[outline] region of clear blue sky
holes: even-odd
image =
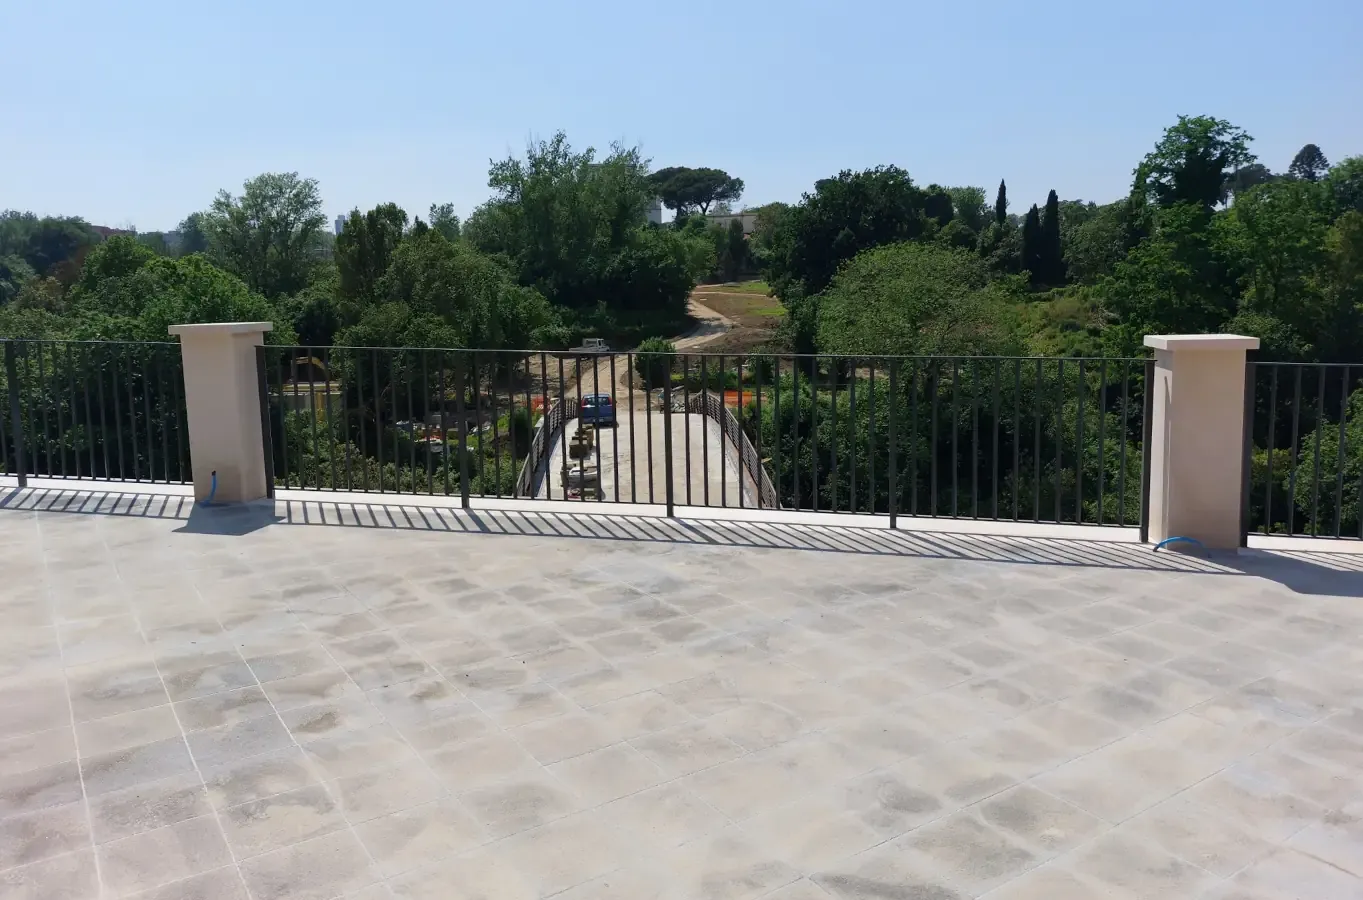
[[[746,180],[745,204],[796,199],[818,179],[843,169],[898,163],[920,183],[979,184],[990,192],[1006,176],[1015,211],[1057,189],[1063,198],[1109,200],[1125,193],[1133,166],[1179,113],[1216,115],[1249,130],[1261,161],[1279,172],[1303,143],[1317,142],[1331,160],[1363,153],[1363,3],[1353,0],[1216,3],[1205,0],[1057,0],[915,3],[868,0],[652,3],[609,0],[334,2],[112,3],[101,0],[0,0],[0,206],[83,216],[97,224],[163,230],[260,171],[295,171],[320,180],[328,216],[390,200],[423,217],[430,202],[453,201],[462,216],[485,198],[488,159],[522,151],[528,138],[564,129],[575,146],[638,143],[655,165],[718,166]]]

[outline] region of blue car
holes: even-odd
[[[582,422],[596,425],[613,427],[617,424],[616,411],[612,396],[604,394],[589,394],[582,398],[580,410],[580,418]]]

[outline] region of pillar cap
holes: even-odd
[[[168,333],[172,335],[192,336],[230,335],[252,333],[262,333],[272,331],[272,322],[229,322],[224,323],[186,324],[168,326]]]
[[[1189,350],[1204,351],[1224,351],[1257,350],[1260,345],[1260,338],[1229,334],[1193,334],[1189,335],[1145,335],[1144,346],[1167,351]]]

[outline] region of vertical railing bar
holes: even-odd
[[[1105,467],[1106,463],[1105,450],[1105,438],[1107,371],[1108,360],[1104,358],[1100,363],[1098,399],[1097,409],[1098,417],[1098,431],[1097,516],[1097,524],[1101,526],[1105,524],[1104,515]]]
[[[1289,477],[1289,487],[1287,501],[1287,533],[1291,535],[1295,534],[1295,517],[1296,495],[1295,489],[1298,467],[1299,444],[1300,408],[1303,367],[1295,367],[1292,433],[1290,448],[1291,469]]]
[[[743,450],[744,444],[743,416],[744,412],[743,393],[743,356],[739,355],[734,359],[737,378],[737,404],[734,419],[736,424],[737,432],[732,441],[737,462],[738,505],[740,509],[744,508],[744,481],[746,469]],[[760,492],[760,479],[754,486]],[[723,419],[727,426],[729,420],[727,416]]]
[[[313,347],[302,347],[307,363],[309,394],[308,414],[310,421],[312,438],[314,469],[314,486],[318,491],[322,489],[321,479],[322,469],[320,461],[320,448],[317,425],[318,408],[316,403],[315,388],[315,367],[313,363]],[[396,419],[396,407],[394,411]]]
[[[655,482],[653,470],[653,406],[651,385],[645,385],[645,420],[647,465],[646,469],[648,488],[649,505],[655,505]],[[670,378],[671,362],[669,358],[668,365],[668,372]],[[690,471],[688,466],[687,477],[689,486]],[[686,439],[689,441],[689,433]]]
[[[427,478],[427,495],[434,495],[434,471],[433,467],[431,434],[427,424],[431,417],[430,412],[430,391],[428,351],[421,348],[421,367],[423,383],[422,395],[423,399],[422,407],[424,412],[422,419],[422,431],[425,448],[425,458]],[[441,420],[442,437],[440,445],[442,462],[447,462],[447,448],[443,439],[443,420]],[[349,481],[349,457],[347,451],[347,481]]]
[[[41,451],[36,446],[33,455],[36,475],[38,475],[37,469],[40,451],[45,458],[44,470],[43,474],[49,477],[53,476],[52,453],[48,405],[48,398],[53,396],[47,378],[45,360],[47,345],[43,343],[36,343],[37,359],[39,402],[42,433],[43,437]],[[35,426],[40,416],[34,414]]]
[[[1000,385],[1001,363],[1000,358],[995,358],[993,369],[992,398],[992,423],[993,427],[992,442],[992,469],[991,486],[993,497],[991,518],[997,521],[999,517],[1000,487],[1000,466],[999,462],[1000,444],[999,430],[1000,426]]]
[[[1064,438],[1063,434],[1064,378],[1064,357],[1057,359],[1057,404],[1055,422],[1056,428],[1054,478],[1055,496],[1054,511],[1056,524],[1060,524],[1062,517],[1062,506],[1063,488],[1062,483]]]
[[[161,445],[164,482],[170,484],[170,468],[168,434],[168,428],[169,418],[166,414],[166,405],[167,395],[165,373],[165,355],[167,351],[164,347],[156,354],[157,362],[157,386],[159,413],[157,418],[160,423]],[[75,401],[74,384],[71,384],[71,399],[74,425],[74,405]],[[68,367],[68,376],[70,362],[68,345],[67,363]],[[63,462],[65,455],[65,450],[63,450]]]
[[[492,444],[494,459],[495,495],[499,500],[502,496],[501,489],[501,472],[500,431],[496,381],[500,354],[493,352],[492,357],[493,361],[490,368],[488,385],[490,402],[490,416],[492,431]],[[598,445],[598,474],[600,470],[599,463],[599,442]],[[597,371],[594,364],[593,372]],[[486,490],[484,486],[484,495]]]
[[[614,392],[618,384],[616,368],[616,354],[612,352],[609,356],[609,383],[612,411],[614,415],[614,420],[612,428],[613,480],[613,500],[617,503],[622,502],[620,487],[619,434],[619,411]],[[632,406],[630,411],[632,415]]]
[[[369,493],[368,467],[366,407],[363,389],[363,361],[358,351],[349,351],[354,364],[353,372],[355,380],[359,459],[362,492]]]
[[[471,505],[470,475],[468,461],[467,419],[466,398],[467,387],[466,370],[468,366],[464,351],[455,349],[456,370],[455,375],[456,410],[458,445],[460,501],[461,509],[468,510]],[[550,477],[546,471],[546,478]]]
[[[759,511],[763,508],[762,488],[763,476],[766,470],[766,466],[762,455],[762,438],[764,423],[762,412],[762,396],[763,392],[762,377],[762,356],[756,356],[750,364],[753,371],[755,386],[755,423],[752,444],[757,467],[755,488],[756,492],[756,506]]]
[[[377,463],[378,492],[385,493],[383,455],[384,437],[382,427],[382,404],[381,399],[383,392],[379,377],[378,352],[376,349],[371,351],[375,429],[375,440]],[[394,462],[396,475],[397,463],[395,458]]]
[[[438,357],[438,387],[439,397],[438,408],[441,449],[443,492],[446,497],[450,494],[450,470],[451,452],[448,439],[448,414],[447,410],[448,390],[446,371],[446,351],[441,351]],[[529,362],[527,357],[527,384],[529,377]],[[456,448],[456,453],[463,453]]]
[[[664,467],[666,514],[669,519],[675,516],[675,495],[673,465],[672,404],[671,400],[672,382],[672,373],[675,355],[667,355],[667,370],[663,388],[664,456]]]
[[[868,456],[867,460],[868,476],[868,510],[873,516],[877,511],[877,494],[875,480],[875,435],[878,425],[875,413],[876,379],[875,359],[868,359]]]
[[[558,367],[558,382],[559,390],[558,407],[560,411],[560,417],[561,465],[560,469],[561,481],[561,500],[568,501],[568,483],[567,474],[571,464],[567,448],[567,430],[569,418],[566,406],[566,382],[563,358],[561,354],[557,357]],[[580,408],[574,412],[580,415]]]
[[[918,418],[919,367],[915,362],[911,371],[910,410],[910,440],[908,450],[910,462],[910,492],[909,515],[918,516]],[[930,382],[925,371],[924,387]]]
[[[574,355],[575,385],[576,403],[578,427],[578,435],[582,434],[584,429],[582,389],[581,356]],[[579,481],[580,488],[585,488],[585,454],[578,457]],[[579,502],[586,502],[586,491],[579,489]],[[593,434],[593,447],[597,443]],[[594,423],[593,432],[597,431]]]
[[[856,464],[858,445],[858,435],[856,427],[856,401],[857,361],[854,357],[850,362],[850,378],[848,386],[849,407],[848,416],[848,434],[849,486],[849,513],[857,515],[856,489],[857,481]]]
[[[325,411],[327,441],[331,476],[331,491],[338,491],[337,448],[337,440],[336,429],[332,408],[332,381],[331,376],[332,354],[330,348],[322,348],[322,361],[324,380],[323,404]],[[346,490],[350,490],[348,466]]]
[[[632,353],[626,353],[626,360],[629,406],[629,443],[631,467],[630,482],[631,504],[637,504],[637,477],[635,431],[635,410],[634,377],[636,371],[634,366]],[[646,405],[647,407],[647,395],[645,395]]]
[[[685,487],[684,492],[686,506],[693,505],[692,495],[691,434],[690,416],[691,398],[689,383],[690,379],[690,362],[688,354],[681,354],[679,358],[683,377],[683,440]],[[702,383],[702,393],[705,387]],[[702,422],[705,417],[702,412]]]
[[[830,459],[830,512],[838,513],[837,490],[839,471],[837,451],[838,436],[837,419],[837,408],[839,381],[838,361],[836,357],[831,360],[830,369],[831,378],[830,405],[830,415],[829,419],[830,427],[829,443]]]
[[[1314,435],[1311,518],[1310,533],[1313,537],[1318,536],[1318,527],[1320,484],[1320,446],[1325,424],[1324,408],[1327,368],[1323,365],[1312,367],[1318,378],[1318,393]]]
[[[897,449],[897,434],[898,430],[897,411],[897,357],[891,357],[888,364],[888,393],[887,398],[889,422],[887,471],[888,493],[888,511],[890,519],[890,528],[894,530],[897,524],[898,502],[898,493],[897,472],[898,468]],[[916,384],[916,369],[914,379]]]
[[[929,447],[930,473],[930,486],[929,499],[931,504],[929,515],[936,516],[938,512],[938,466],[940,371],[940,363],[935,358],[932,362],[931,383],[931,439]],[[915,446],[913,455],[917,456],[917,447]]]
[[[532,355],[527,353],[524,360],[525,366],[525,379],[523,395],[525,412],[527,419],[528,434],[527,457],[531,454],[534,444],[534,421],[531,385],[533,381],[533,373],[531,365]],[[532,470],[529,487],[533,487],[534,481],[534,474]],[[527,499],[533,499],[534,493],[527,495]],[[444,402],[444,397],[442,391],[442,411]],[[548,436],[546,432],[545,437],[546,442]],[[549,445],[545,444],[546,450]],[[526,464],[522,460],[522,465]]]
[[[142,369],[142,388],[144,421],[146,429],[146,448],[148,467],[148,481],[155,484],[155,456],[153,421],[151,413],[151,386],[148,373],[151,367],[151,360],[157,356],[157,347],[148,348]],[[58,400],[58,414],[60,414],[60,401]]]
[[[1334,530],[1336,539],[1342,536],[1343,504],[1342,498],[1343,490],[1343,478],[1345,463],[1345,448],[1347,441],[1346,425],[1348,410],[1347,404],[1349,392],[1349,364],[1343,364],[1342,369],[1339,428],[1336,469],[1335,524]]]
[[[726,407],[725,398],[727,387],[727,369],[724,355],[720,354],[717,359],[719,370],[720,381],[718,395],[718,407],[719,415],[715,418],[719,426],[721,480],[720,478],[721,507],[727,507],[727,477],[725,473],[727,462],[727,454],[725,446],[725,417]],[[708,430],[709,423],[707,418],[706,425]]]
[[[818,359],[816,355],[810,355],[810,370],[811,416],[810,425],[811,447],[811,502],[813,511],[819,511],[819,475],[820,465],[818,447]]]
[[[116,444],[116,455],[118,466],[118,480],[127,480],[126,461],[124,448],[121,417],[122,411],[118,387],[119,368],[117,355],[117,351],[110,345],[106,345],[112,356],[110,360],[110,391],[113,401],[114,409],[113,414]]]
[[[100,439],[102,460],[104,465],[104,480],[112,480],[112,468],[109,455],[109,442],[107,438],[108,427],[106,413],[105,390],[105,363],[106,347],[102,345],[95,345],[92,349],[99,349],[99,362],[96,368],[97,374],[96,382],[98,391],[97,402],[100,414]]]
[[[540,359],[542,416],[544,421],[545,493],[546,500],[552,500],[552,468],[549,464],[552,460],[553,420],[551,416],[550,385],[547,369],[547,355],[541,350]],[[563,410],[560,402],[559,409],[560,431],[562,439]],[[565,453],[560,460],[564,466],[567,462]]]
[[[706,355],[702,355],[700,361],[701,396],[703,405],[702,412],[702,463],[703,471],[702,480],[703,502],[706,507],[710,507],[708,456],[708,406],[710,387]],[[690,473],[686,473],[689,481]]]
[[[1014,359],[1015,365],[1013,427],[1013,473],[1012,482],[1013,520],[1018,521],[1020,517],[1020,496],[1021,492],[1020,475],[1020,454],[1023,435],[1020,409],[1021,369],[1022,359]]]
[[[800,399],[798,382],[799,374],[799,360],[797,356],[792,356],[792,410],[793,414],[792,439],[793,488],[794,492],[794,509],[800,510],[799,481],[800,437],[802,414],[802,406]]]
[[[1276,412],[1278,389],[1278,377],[1279,367],[1275,365],[1270,365],[1270,389],[1269,416],[1267,436],[1266,478],[1264,534],[1272,533],[1273,477],[1273,471],[1276,437]]]
[[[1087,388],[1085,370],[1085,357],[1080,357],[1078,361],[1076,435],[1076,460],[1075,464],[1076,484],[1076,500],[1075,525],[1083,524],[1083,474],[1084,444],[1083,440],[1085,423],[1084,414],[1084,396]]]
[[[183,360],[180,356],[181,368],[180,378],[175,379],[176,409],[179,476],[182,483],[192,481],[192,461],[188,459],[185,441],[185,436],[187,429],[187,404],[183,376]],[[93,444],[91,455],[93,471]],[[87,415],[89,413],[87,392]],[[185,472],[189,469],[188,478]]]
[[[408,445],[409,469],[413,495],[419,493],[419,473],[416,457],[416,449],[418,437],[418,424],[413,392],[416,369],[414,361],[409,360],[406,376],[407,396]],[[414,350],[421,355],[424,378],[425,350]],[[426,448],[427,467],[429,472],[429,443]],[[480,485],[485,489],[480,473]]]
[[[1033,468],[1034,472],[1033,509],[1033,523],[1039,523],[1040,497],[1040,483],[1042,467],[1041,446],[1041,419],[1042,411],[1041,398],[1044,380],[1043,361],[1037,358],[1036,365],[1033,418],[1034,432],[1034,455]]]
[[[126,358],[128,362],[126,384],[129,418],[129,435],[131,443],[132,456],[133,481],[141,481],[140,455],[137,432],[135,395],[133,389],[133,383],[135,377],[133,356],[135,352],[134,348],[129,348]]]
[[[599,503],[603,500],[602,493],[603,486],[601,463],[601,446],[603,438],[601,430],[601,410],[599,397],[600,393],[599,386],[600,356],[592,356],[591,365],[593,380],[593,392],[596,397],[594,430],[595,436],[593,443],[596,462],[597,481],[596,498]]]
[[[978,414],[979,398],[979,361],[977,357],[970,361],[971,395],[971,421],[972,427],[971,450],[971,462],[972,518],[979,519],[979,471],[980,467]]]
[[[1129,442],[1129,398],[1130,360],[1125,360],[1123,366],[1121,403],[1122,407],[1122,427],[1120,432],[1121,440],[1118,481],[1118,524],[1126,527],[1127,521],[1125,514],[1126,508],[1125,485],[1127,462],[1127,446]]]
[[[1155,359],[1147,358],[1144,365],[1145,373],[1142,420],[1142,452],[1139,519],[1139,539],[1141,543],[1148,543],[1149,537],[1150,503],[1149,498],[1152,460],[1151,445],[1153,433],[1153,415],[1155,391]]]
[[[960,463],[959,450],[959,386],[960,360],[952,356],[951,393],[951,465],[952,487],[951,517],[956,518],[959,514],[959,467]]]
[[[27,466],[25,440],[17,360],[17,346],[15,340],[7,339],[3,341],[4,347],[4,361],[8,386],[10,430],[13,443],[16,474],[19,488],[27,487]]]
[[[1240,547],[1246,547],[1251,526],[1252,471],[1257,369],[1255,362],[1248,359],[1245,364],[1242,435],[1241,474]]]
[[[256,375],[261,433],[261,446],[266,498],[273,499],[276,492],[273,445],[271,430],[269,405],[268,363],[266,353],[266,347],[262,344],[255,347]]]
[[[71,441],[72,468],[77,479],[81,476],[81,466],[78,439],[79,430],[77,393],[72,346],[70,342],[64,342],[63,347],[68,386],[70,430],[78,434]],[[168,441],[167,429],[169,418],[162,416],[163,461],[165,469],[166,483],[170,483]],[[160,392],[164,406],[166,394],[164,364],[164,359],[158,355],[159,364]],[[64,444],[62,451],[63,472],[67,472],[66,461],[66,448]],[[0,456],[3,456],[3,440],[0,440]]]
[[[776,499],[779,507],[781,500],[781,488],[783,472],[781,460],[781,449],[780,382],[781,360],[780,355],[772,354],[773,374],[772,378],[773,390],[773,409],[772,413],[773,425],[773,467],[775,475],[775,481]]]

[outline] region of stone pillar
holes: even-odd
[[[1259,339],[1235,335],[1146,335],[1144,344],[1155,349],[1154,383],[1146,387],[1153,392],[1150,456],[1149,535],[1152,543],[1176,536],[1195,538],[1209,549],[1236,549],[1240,546],[1243,460],[1246,352],[1259,347]]]
[[[216,502],[243,502],[267,497],[256,351],[273,324],[266,322],[220,323],[170,326],[169,333],[180,337],[182,353],[191,463],[196,501],[209,497],[213,471],[217,473]]]

